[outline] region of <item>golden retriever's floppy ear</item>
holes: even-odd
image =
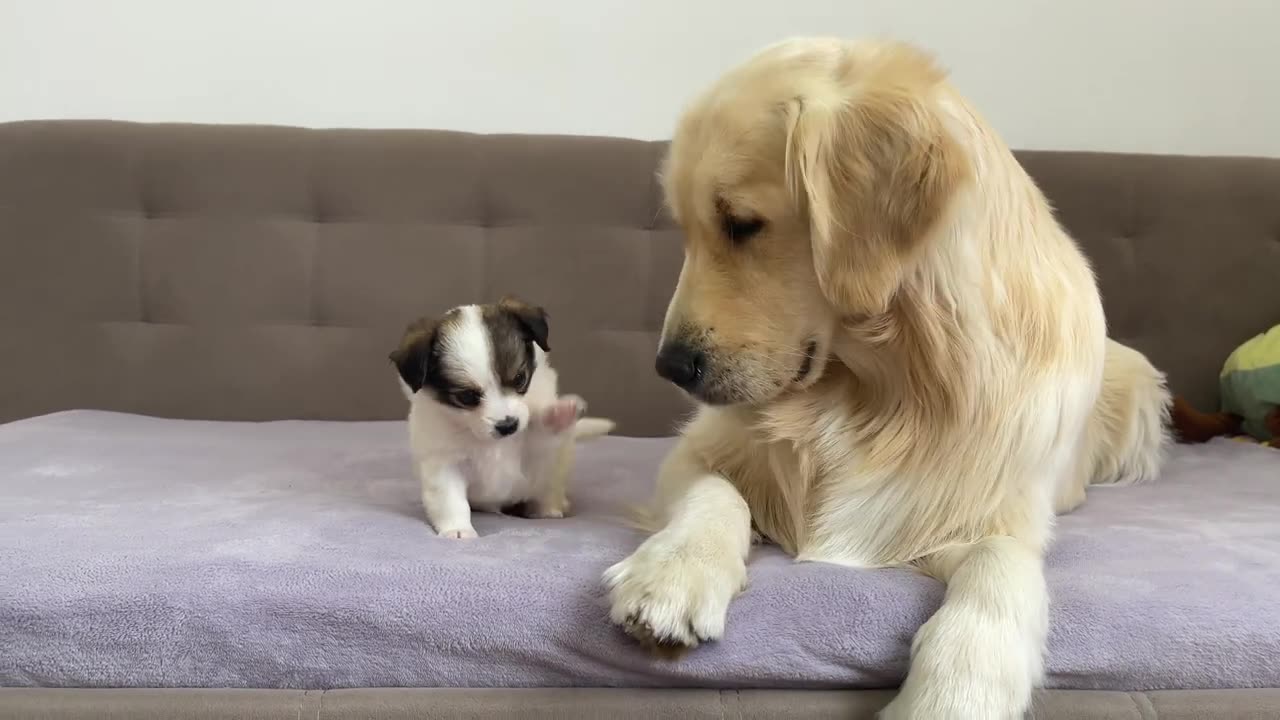
[[[895,46],[864,59],[850,58],[838,66],[835,77],[810,85],[809,92],[787,103],[786,173],[793,193],[809,217],[814,260],[822,293],[842,314],[860,316],[885,312],[926,235],[944,211],[949,199],[968,171],[960,148],[946,131],[928,96],[944,77],[927,56],[908,48]]]

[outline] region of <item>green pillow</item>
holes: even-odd
[[[1262,441],[1271,440],[1271,435],[1265,425],[1264,418],[1275,408],[1280,405],[1280,324],[1240,345],[1228,358],[1220,375],[1220,385],[1222,410],[1243,417],[1243,431]]]

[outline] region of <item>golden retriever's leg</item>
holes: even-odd
[[[663,463],[658,479],[659,510],[666,523],[629,557],[607,569],[603,579],[611,598],[611,620],[660,655],[677,656],[704,641],[722,637],[729,602],[746,585],[746,558],[751,544],[751,521],[747,503],[734,486],[722,476],[709,471],[689,448],[689,441],[683,438]]]
[[[1041,680],[1048,621],[1048,599],[1041,552],[1032,544],[1007,536],[993,536],[968,546],[948,548],[926,560],[924,568],[948,584],[943,605],[917,633],[912,643],[910,671],[897,697],[881,714],[882,720],[952,720],[960,718],[979,720],[1003,720],[1022,717],[1030,702],[1032,689]]]

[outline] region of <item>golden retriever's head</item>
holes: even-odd
[[[926,56],[901,44],[795,40],[771,47],[724,77],[688,109],[678,126],[662,173],[667,202],[685,234],[685,257],[676,292],[670,302],[656,365],[659,373],[706,403],[765,403],[789,388],[808,386],[822,374],[836,329],[848,318],[865,319],[886,313],[966,167],[936,105],[943,75]]]

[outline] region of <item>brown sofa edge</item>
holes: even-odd
[[[258,720],[352,720],[359,717],[380,720],[508,719],[512,720],[637,719],[641,718],[755,720],[872,718],[892,697],[892,691],[855,691],[549,688],[529,689],[408,689],[382,688],[317,691],[228,689],[108,689],[0,688],[0,720],[227,720],[247,718]],[[1190,720],[1210,717],[1248,720],[1280,717],[1280,689],[1240,689],[1137,692],[1039,690],[1030,717],[1049,720]]]

